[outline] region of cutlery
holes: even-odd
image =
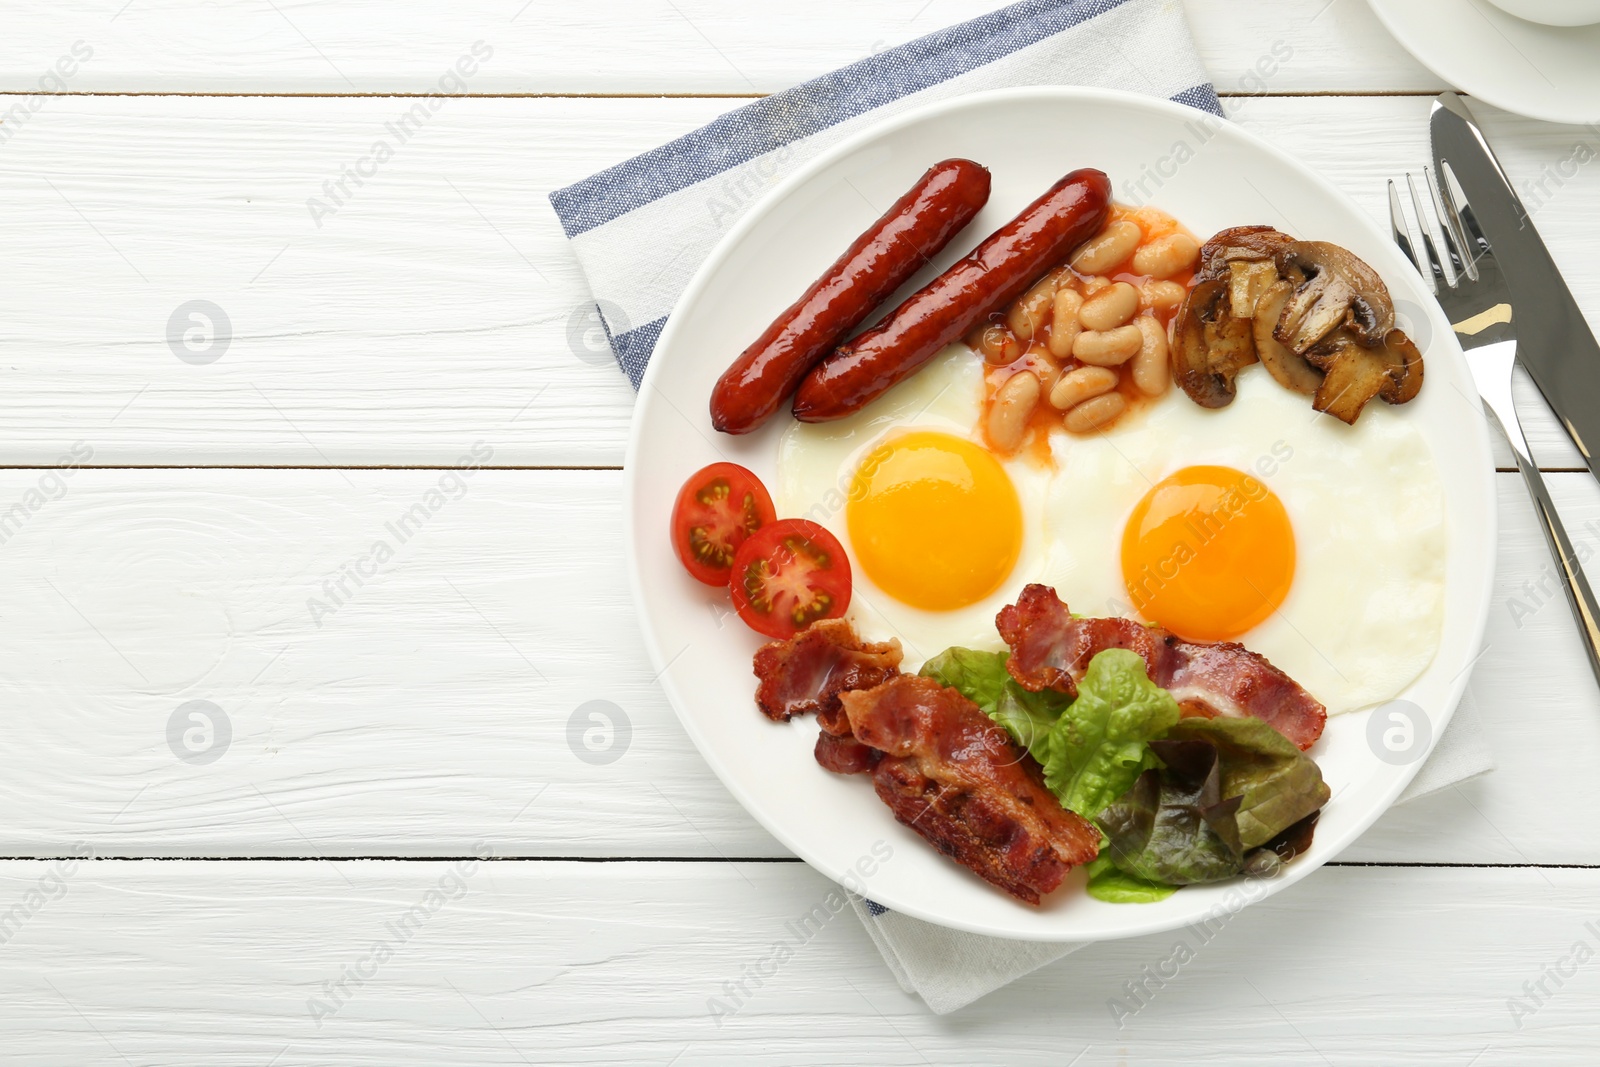
[[[1591,473],[1600,479],[1591,447],[1600,447],[1600,346],[1532,222],[1470,111],[1459,95],[1448,91],[1435,99],[1430,120],[1433,161],[1437,173],[1448,163],[1468,201],[1474,205],[1477,221],[1504,266],[1510,304],[1517,309],[1519,357],[1585,459]]]
[[[1432,288],[1463,348],[1481,399],[1500,426],[1512,448],[1535,505],[1543,533],[1554,556],[1596,680],[1600,683],[1600,609],[1521,429],[1512,394],[1513,373],[1519,354],[1518,334],[1527,316],[1516,314],[1517,305],[1496,251],[1481,227],[1474,200],[1464,194],[1448,160],[1437,169],[1423,168],[1434,220],[1430,219],[1415,178],[1407,173],[1406,180],[1421,235],[1421,257],[1413,244],[1394,180],[1387,183],[1393,238]]]

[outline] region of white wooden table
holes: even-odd
[[[752,821],[709,773],[652,680],[621,572],[621,463],[633,395],[587,330],[585,289],[544,194],[737,105],[994,6],[995,0],[531,0],[256,0],[79,0],[7,10],[0,77],[0,293],[0,1060],[20,1064],[231,1065],[513,1063],[717,1064],[1234,1063],[1594,1063],[1600,1012],[1600,704],[1519,481],[1500,447],[1502,530],[1495,604],[1472,688],[1500,762],[1498,773],[1392,813],[1326,872],[1238,917],[1119,1031],[1106,1003],[1169,954],[1171,935],[1094,947],[944,1019],[900,991],[853,918],[831,923],[721,1027],[706,1006],[829,888]],[[1382,179],[1422,164],[1429,97],[1443,87],[1390,40],[1360,0],[1186,0],[1203,55],[1233,117],[1300,154],[1382,218]],[[1488,114],[1488,128],[1579,298],[1600,326],[1600,133]],[[421,130],[318,219],[307,207],[480,41],[466,96],[436,101]],[[1600,550],[1600,489],[1542,411],[1529,432],[1579,542]],[[596,699],[617,709],[611,762],[586,763],[569,742],[569,720]],[[440,487],[442,504],[381,568],[368,555],[388,523]],[[222,308],[228,332],[182,339],[190,300]],[[476,447],[490,467],[459,483],[452,466]]]

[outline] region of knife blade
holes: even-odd
[[[1600,450],[1600,345],[1480,127],[1458,93],[1445,92],[1434,100],[1430,122],[1433,161],[1441,178],[1448,163],[1502,266],[1516,311],[1519,361],[1524,365],[1582,455],[1592,475],[1600,480],[1594,453]]]

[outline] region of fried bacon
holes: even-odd
[[[926,678],[902,674],[870,690],[841,693],[840,698],[855,739],[846,742],[881,753],[869,767],[876,791],[899,819],[942,852],[1006,892],[1032,905],[1058,887],[1071,868],[1097,856],[1099,833],[1081,817],[1064,809],[1045,786],[1039,766],[962,693]],[[828,769],[838,769],[823,758],[824,746],[819,741],[818,758]]]
[[[1122,618],[1074,619],[1052,588],[1036,584],[1026,586],[1016,604],[1004,607],[996,618],[997,629],[1012,651],[1007,668],[1020,684],[1033,691],[1051,688],[1073,695],[1094,654],[1109,648],[1127,648],[1144,657],[1152,681],[1171,692],[1187,715],[1254,717],[1267,722],[1305,751],[1321,736],[1326,720],[1325,707],[1269,661],[1233,642],[1203,643],[1186,641],[1169,631]]]
[[[846,619],[821,620],[788,640],[766,644],[754,656],[754,671],[759,680],[755,701],[764,715],[775,721],[787,721],[794,716],[816,712],[829,732],[849,734],[840,712],[839,695],[848,690],[871,688],[897,675],[902,652],[898,641],[875,643],[862,641]]]

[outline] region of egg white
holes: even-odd
[[[1263,655],[1337,714],[1393,699],[1427,667],[1437,651],[1443,626],[1446,537],[1442,486],[1429,447],[1404,409],[1372,401],[1353,427],[1311,410],[1307,399],[1282,388],[1259,366],[1240,374],[1236,399],[1224,409],[1201,409],[1176,390],[1109,433],[1092,437],[1059,436],[1052,444],[1058,467],[1047,504],[1048,580],[1076,613],[1136,617],[1121,576],[1121,539],[1129,514],[1151,486],[1187,465],[1223,465],[1254,474],[1280,498],[1289,516],[1297,545],[1295,575],[1288,596],[1273,617],[1234,639]]]
[[[847,616],[867,640],[900,639],[905,653],[905,669],[915,670],[921,662],[952,646],[994,650],[1005,649],[993,624],[996,615],[1028,581],[1041,579],[1045,559],[1044,512],[1052,473],[1047,465],[1026,456],[998,458],[1017,491],[1024,519],[1020,555],[1010,577],[989,597],[966,607],[943,612],[914,608],[889,595],[867,578],[849,541],[845,509],[852,478],[863,458],[885,437],[920,430],[943,432],[982,444],[979,427],[983,404],[983,361],[964,345],[951,345],[914,376],[849,418],[822,424],[794,424],[781,437],[773,496],[779,516],[808,518],[830,529],[845,547],[853,569],[854,595]]]
[[[1052,435],[1054,471],[1025,456],[1000,459],[1021,499],[1024,522],[1022,553],[1010,577],[988,598],[962,609],[934,613],[902,604],[876,586],[862,571],[849,542],[844,510],[851,479],[861,460],[883,436],[932,429],[977,441],[983,403],[983,362],[965,346],[953,345],[915,376],[851,418],[821,425],[795,424],[782,436],[774,495],[779,515],[809,517],[835,532],[851,557],[856,591],[848,616],[867,640],[900,639],[910,670],[949,646],[1002,650],[993,617],[1030,582],[1050,584],[1077,614],[1137,616],[1123,583],[1120,552],[1124,527],[1134,507],[1153,485],[1187,465],[1222,465],[1255,474],[1279,497],[1288,513],[1296,541],[1296,572],[1286,601],[1272,617],[1236,639],[1267,658],[1338,714],[1392,699],[1425,670],[1437,651],[1443,626],[1446,537],[1442,486],[1428,445],[1402,408],[1373,401],[1353,427],[1311,410],[1308,399],[1283,389],[1259,366],[1241,373],[1234,402],[1223,409],[1202,409],[1175,389],[1097,436]]]

